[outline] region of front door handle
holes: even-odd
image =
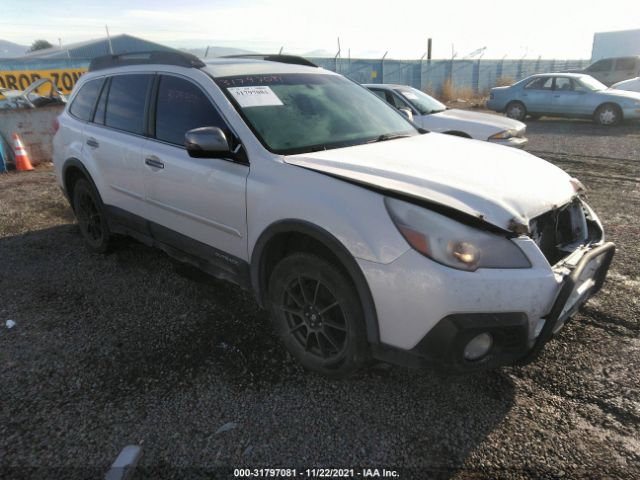
[[[93,148],[97,148],[99,147],[99,143],[94,139],[96,138],[90,138],[86,140],[86,144],[91,147]]]
[[[145,164],[149,166],[154,168],[163,169],[164,167],[164,163],[160,161],[158,157],[154,156],[150,156],[145,158]]]

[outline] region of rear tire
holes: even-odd
[[[607,103],[598,107],[595,112],[594,117],[595,121],[599,124],[605,126],[611,126],[619,124],[622,120],[622,112],[619,106],[615,104],[611,103]]]
[[[362,367],[368,359],[368,349],[363,310],[355,288],[350,279],[341,269],[322,258],[308,253],[294,253],[281,260],[273,270],[269,283],[269,303],[275,331],[290,352],[305,368],[329,377],[339,378],[348,376]]]
[[[515,120],[521,121],[525,119],[527,112],[525,105],[521,102],[517,101],[511,101],[507,106],[505,110],[506,116]]]
[[[106,216],[102,202],[99,195],[90,182],[85,179],[78,179],[73,188],[73,209],[78,222],[79,229],[87,244],[92,251],[99,253],[104,253],[109,250],[111,237]]]

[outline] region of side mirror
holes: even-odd
[[[190,130],[185,133],[185,146],[190,156],[197,158],[222,158],[229,157],[233,158],[234,154],[231,150],[229,143],[225,134],[219,127],[202,127]]]
[[[408,108],[399,108],[398,111],[410,121],[413,121],[413,115],[412,111]]]

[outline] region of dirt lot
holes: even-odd
[[[145,454],[135,478],[201,478],[228,475],[217,467],[348,467],[399,468],[403,478],[640,478],[640,269],[638,241],[640,234],[640,125],[633,124],[605,130],[586,122],[543,120],[529,124],[530,149],[579,177],[588,188],[590,202],[603,219],[609,237],[619,247],[606,287],[560,333],[534,365],[453,378],[429,370],[419,371],[376,365],[347,381],[329,381],[303,371],[289,358],[271,334],[266,313],[259,310],[250,295],[170,261],[164,254],[131,241],[123,241],[107,256],[91,254],[84,247],[68,207],[49,170],[0,176],[0,478],[100,478],[124,445],[142,444]],[[216,434],[229,421],[236,427]],[[4,326],[9,318],[17,323],[11,330]]]

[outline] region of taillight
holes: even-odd
[[[55,134],[59,129],[60,125],[58,117],[56,117],[53,121],[53,130]]]

